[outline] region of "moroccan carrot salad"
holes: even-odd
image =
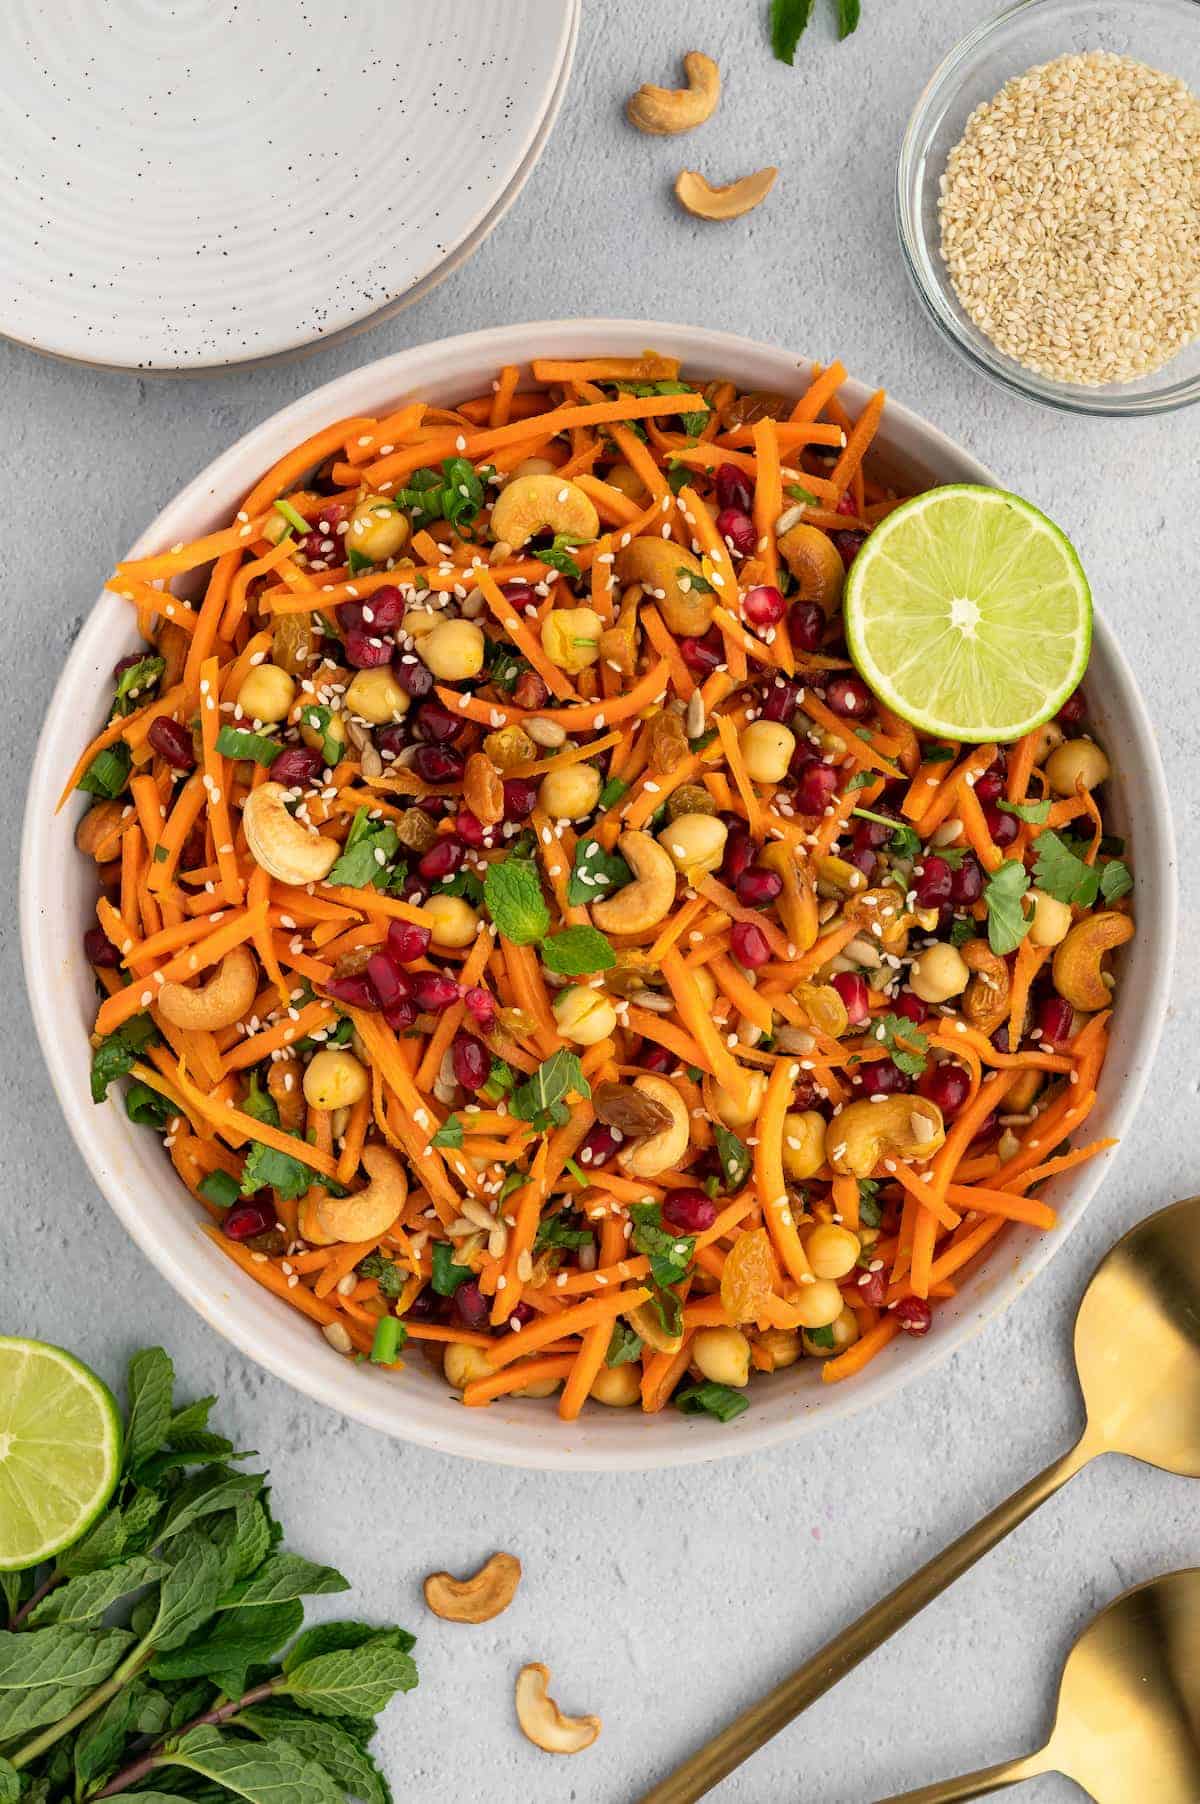
[[[847,658],[839,622],[844,573],[866,536],[899,502],[868,461],[883,394],[851,420],[838,400],[843,367],[819,369],[797,399],[682,379],[675,360],[649,354],[502,369],[490,393],[449,410],[414,401],[322,430],[265,473],[229,524],[197,541],[121,564],[108,586],[135,607],[145,649],[118,664],[111,717],[69,780],[92,798],[76,841],[98,863],[99,895],[85,947],[103,993],[94,1029],[93,1096],[125,1078],[128,1115],[161,1134],[180,1179],[210,1214],[212,1239],[249,1277],[311,1318],[338,1352],[395,1368],[418,1341],[469,1406],[552,1393],[569,1421],[588,1401],[736,1417],[751,1377],[811,1359],[827,1383],[856,1375],[899,1333],[926,1334],[966,1268],[995,1250],[1009,1223],[1054,1228],[1038,1186],[1110,1143],[1080,1141],[1105,1053],[1113,949],[1132,935],[1128,873],[1095,798],[1109,771],[1077,691],[1054,721],[1008,746],[935,742],[880,706]]]

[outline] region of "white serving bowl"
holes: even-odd
[[[1104,1177],[1108,1154],[1050,1183],[1046,1193],[1061,1215],[1057,1232],[1010,1229],[1000,1249],[937,1313],[935,1331],[925,1340],[898,1339],[856,1381],[825,1388],[815,1361],[753,1386],[751,1410],[731,1427],[668,1409],[654,1417],[590,1406],[574,1424],[562,1424],[552,1402],[503,1400],[468,1413],[416,1351],[401,1376],[348,1362],[330,1349],[312,1324],[243,1275],[201,1231],[201,1212],[180,1186],[155,1135],[130,1123],[116,1100],[98,1108],[90,1102],[88,1036],[95,1009],[94,981],[82,951],[82,934],[94,917],[95,871],[72,845],[79,804],[53,809],[82,740],[103,722],[114,661],[137,644],[135,615],[126,603],[104,592],[77,640],[51,701],[30,780],[21,861],[22,945],[34,1019],[66,1120],[101,1190],[144,1253],[208,1322],[249,1356],[312,1397],[394,1436],[469,1457],[533,1468],[633,1469],[689,1463],[760,1450],[845,1418],[926,1373],[1001,1309],[1060,1248]],[[809,366],[783,350],[696,327],[596,320],[521,325],[449,339],[390,356],[348,374],[284,409],[222,454],[167,507],[132,549],[134,557],[200,536],[227,521],[259,474],[287,449],[336,417],[387,411],[411,396],[441,404],[486,390],[501,363],[639,352],[648,345],[681,358],[689,375],[734,378],[744,387],[799,392]],[[1111,788],[1114,830],[1131,834],[1138,933],[1124,957],[1122,992],[1090,1131],[1120,1137],[1129,1125],[1150,1067],[1164,1010],[1175,936],[1175,864],[1169,804],[1152,729],[1128,667],[1104,621],[1097,619],[1087,690],[1098,732],[1122,754]],[[881,454],[908,485],[995,481],[989,472],[932,426],[896,403],[889,403],[879,441]],[[866,401],[867,389],[851,382],[845,390],[852,410]]]

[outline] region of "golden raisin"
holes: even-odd
[[[740,1235],[727,1256],[722,1274],[720,1291],[722,1303],[731,1320],[737,1323],[754,1320],[760,1316],[774,1291],[775,1267],[768,1234],[763,1227]]]
[[[671,793],[666,802],[666,815],[669,822],[684,814],[713,814],[717,812],[715,803],[705,788],[697,784],[683,784]]]
[[[670,710],[664,709],[649,718],[645,729],[648,736],[648,761],[650,769],[659,774],[667,775],[689,754],[689,748],[681,716]]]
[[[495,766],[502,771],[535,758],[538,751],[533,741],[517,723],[488,734],[483,741],[484,751]]]
[[[467,807],[484,826],[498,824],[504,818],[504,803],[503,784],[500,772],[485,753],[477,752],[469,756],[466,763],[463,785],[463,798]]]

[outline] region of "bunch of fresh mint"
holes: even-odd
[[[88,1531],[49,1568],[0,1574],[0,1732],[0,1804],[81,1804],[125,1794],[143,1804],[333,1804],[390,1804],[391,1792],[367,1749],[379,1711],[418,1682],[408,1631],[346,1619],[303,1628],[303,1597],[348,1590],[342,1574],[283,1549],[262,1474],[238,1469],[245,1455],[208,1428],[211,1396],[176,1410],[172,1362],[161,1349],[147,1349],[130,1362],[123,1473],[111,1503]]]

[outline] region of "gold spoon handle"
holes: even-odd
[[[1078,1445],[1046,1469],[827,1644],[794,1673],[742,1713],[658,1785],[645,1794],[640,1804],[693,1804],[889,1638],[1017,1526],[1080,1469],[1097,1449],[1085,1435]]]
[[[876,1804],[959,1804],[966,1800],[980,1799],[1049,1770],[1045,1751],[1039,1754],[1003,1763],[957,1778],[946,1780],[879,1800]]]

